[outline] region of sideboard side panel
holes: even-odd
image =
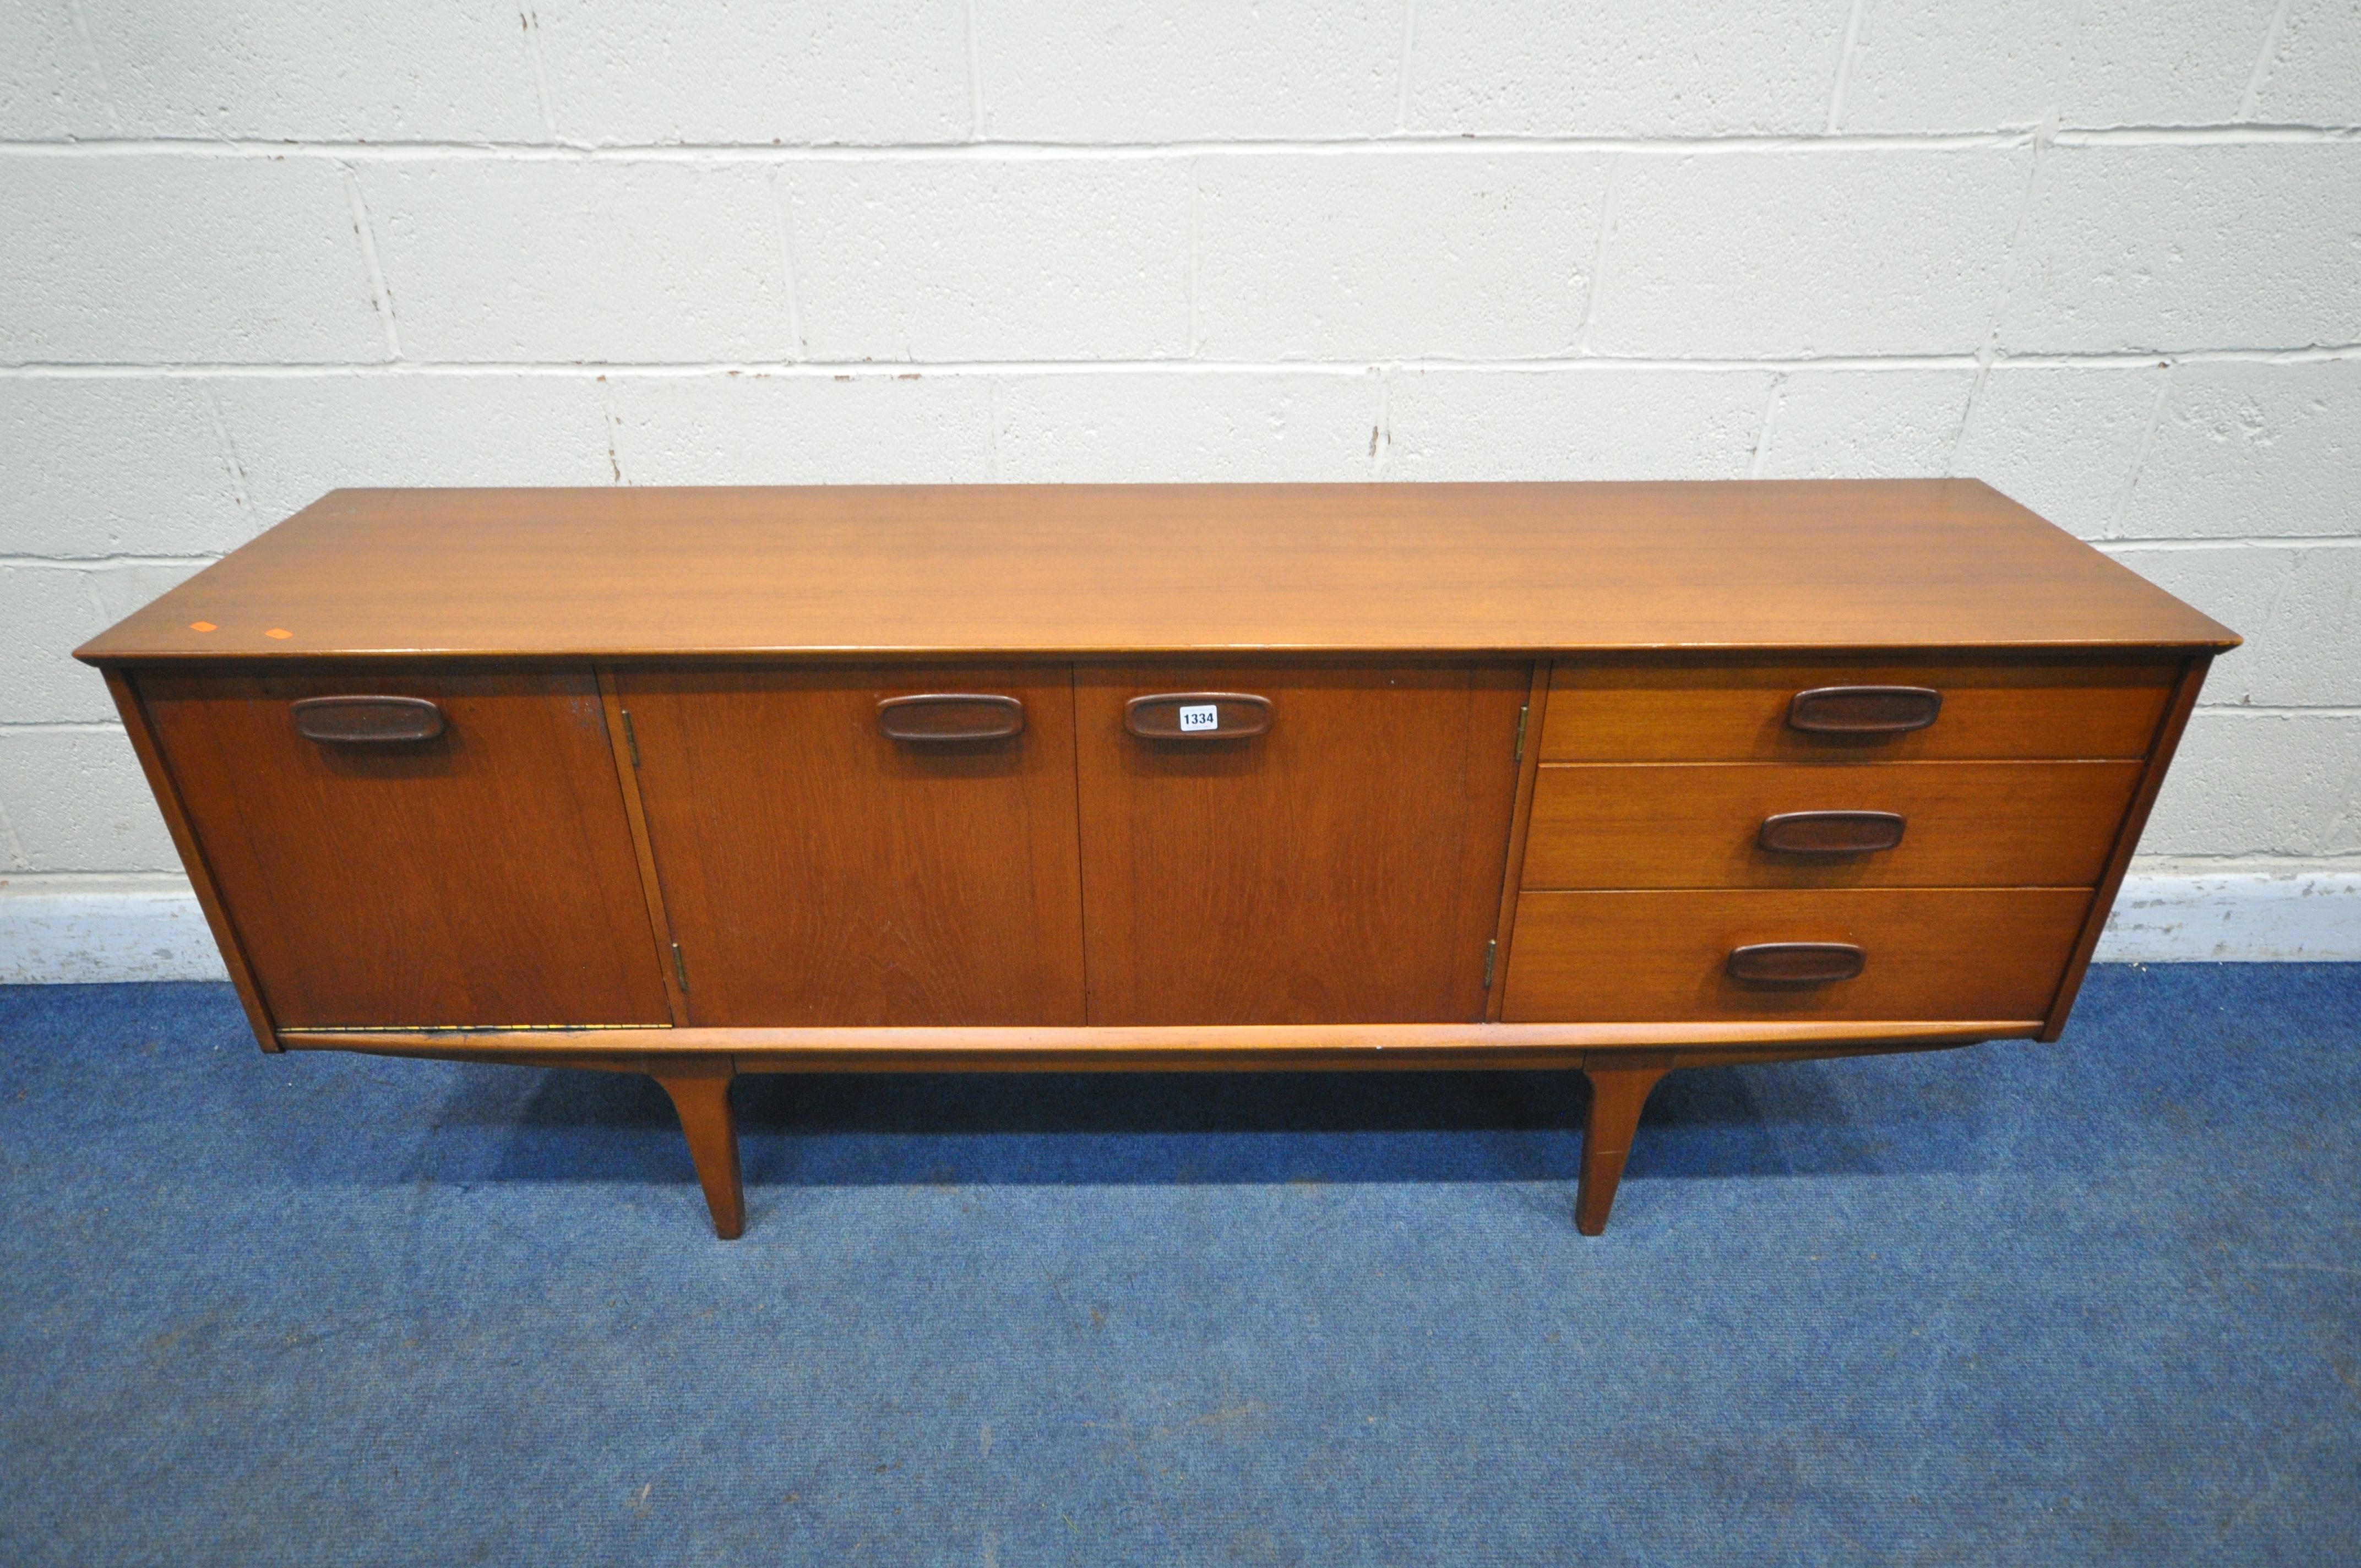
[[[261,1048],[270,1053],[281,1050],[272,1018],[224,904],[200,843],[183,808],[181,795],[158,746],[152,726],[131,677],[119,668],[105,671],[106,684],[215,941],[248,1022]]]
[[[2040,1040],[2048,1044],[2059,1038],[2106,922],[2209,671],[2213,656],[2200,653],[2186,660],[2151,745],[2143,776],[2131,801],[2083,927],[2051,1004]]]

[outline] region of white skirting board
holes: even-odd
[[[2289,873],[2147,874],[2128,877],[2097,954],[2099,962],[2361,960],[2361,872],[2339,871]],[[225,968],[186,883],[144,879],[38,878],[0,882],[0,984],[226,979]]]

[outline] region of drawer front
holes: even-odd
[[[1516,1023],[1805,1020],[1930,1020],[2034,1021],[2046,1015],[2093,894],[2085,890],[1868,890],[1825,892],[1533,892],[1521,896],[1503,1017]],[[1792,944],[1859,948],[1859,972],[1850,978],[1803,983],[1733,978],[1730,960],[1739,949]],[[1760,968],[1777,970],[1783,955],[1774,952],[1754,959]]]
[[[471,673],[370,668],[340,673],[263,676],[141,674],[135,685],[258,985],[279,1027],[664,1024],[670,1019],[625,806],[596,681],[588,670]]]
[[[1883,660],[1828,657],[1807,661],[1562,660],[1554,668],[1543,742],[1544,762],[1765,761],[1825,762],[1954,759],[2136,759],[2145,756],[2162,718],[2179,667],[2169,662]],[[1930,723],[1910,728],[1925,717],[1907,700],[1820,703],[1817,719],[1806,703],[1804,723],[1894,725],[1892,729],[1811,729],[1796,726],[1795,698],[1802,693],[1861,687],[1934,692],[1941,698]]]
[[[1521,881],[1525,889],[2095,886],[2138,778],[2140,763],[2125,762],[1938,762],[1854,767],[1797,764],[1547,764],[1539,769]],[[1848,848],[1881,843],[1899,832],[1891,848]]]

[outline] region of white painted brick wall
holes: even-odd
[[[10,888],[169,885],[172,856],[96,680],[64,653],[96,627],[336,484],[1981,475],[2250,635],[2217,670],[2145,848],[2148,890],[2361,873],[2361,6],[2351,0],[1731,0],[1679,6],[1573,6],[1548,0],[1334,0],[1322,4],[892,0],[860,5],[535,0],[528,5],[0,0],[0,879]]]
[[[2023,148],[1891,149],[1627,157],[1618,171],[1588,341],[1600,353],[1721,358],[1969,353],[1983,345],[2006,279],[2012,229],[2032,155]]]
[[[1195,200],[1196,345],[1206,357],[1249,360],[1390,357],[1498,358],[1553,356],[1574,352],[1581,337],[1605,190],[1606,159],[1595,155],[1546,153],[1489,157],[1419,151],[1207,159],[1198,162]]]
[[[60,156],[42,150],[0,159],[0,362],[142,363],[183,361],[331,363],[382,359],[386,346],[345,176],[335,163],[321,159],[193,158],[164,152]]]
[[[1251,0],[1124,0],[1079,5],[1069,0],[978,0],[978,67],[984,132],[1002,140],[1090,143],[1149,143],[1166,140],[1370,137],[1395,130],[1400,97],[1400,0],[1338,0],[1323,5],[1271,5]]]
[[[1424,135],[1640,137],[1816,133],[1824,129],[1843,49],[1848,7],[1812,0],[1763,0],[1705,14],[1682,5],[1574,5],[1559,0],[1419,0],[1407,29],[1405,128]]]
[[[1188,349],[1190,251],[1189,170],[1182,159],[934,159],[829,162],[793,167],[780,175],[803,340],[814,358],[846,361],[1121,359],[1180,356]]]

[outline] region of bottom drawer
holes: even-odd
[[[1938,1020],[2030,1021],[2045,1017],[2093,894],[2078,889],[1909,890],[1525,893],[1520,897],[1503,1015],[1508,1022],[1630,1022],[1771,1020]],[[1859,972],[1849,978],[1803,981],[1740,978],[1731,974],[1731,954],[1739,948],[1774,944],[1826,944],[1860,949]],[[1848,955],[1771,953],[1754,957],[1757,968],[1841,970]]]

